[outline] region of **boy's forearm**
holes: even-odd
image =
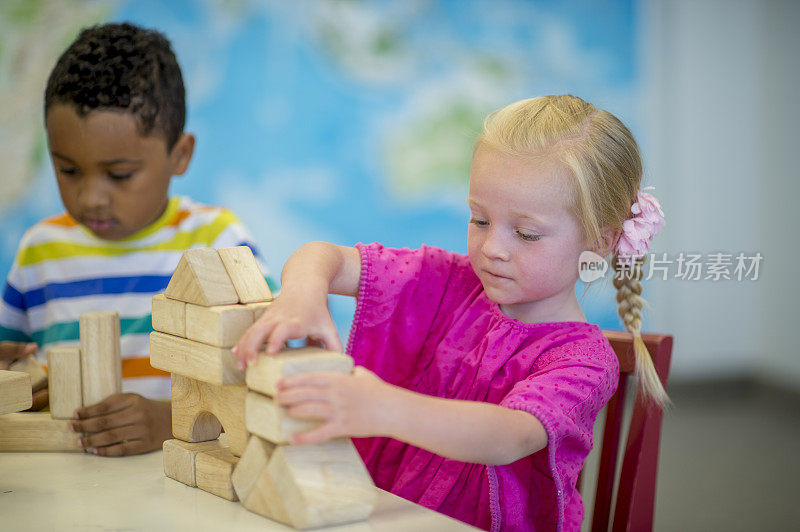
[[[324,242],[311,242],[301,247],[293,253],[284,266],[281,276],[282,292],[307,296],[324,296],[330,293],[355,296],[357,292],[360,275],[360,257],[357,249],[338,246]]]
[[[490,465],[508,464],[544,448],[547,444],[546,430],[535,417],[527,413],[487,403],[446,399],[429,396],[394,387],[392,404],[396,405],[387,413],[387,431],[390,436],[455,460]]]

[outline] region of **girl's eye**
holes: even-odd
[[[474,217],[470,219],[470,223],[479,227],[483,227],[488,226],[488,222],[487,221],[478,219]]]
[[[540,236],[535,234],[527,233],[517,230],[516,232],[517,234],[522,240],[527,241],[538,241],[540,238]]]
[[[77,175],[79,169],[70,167],[71,168],[59,168],[58,170],[61,174],[70,176]]]

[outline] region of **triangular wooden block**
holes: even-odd
[[[279,445],[273,452],[264,474],[268,476],[269,482],[259,480],[249,498],[254,498],[254,492],[263,485],[271,484],[269,489],[280,495],[281,508],[272,510],[277,514],[269,517],[302,529],[346,523],[366,519],[372,511],[377,501],[377,491],[367,470],[350,439],[338,439],[319,445]]]
[[[238,246],[218,249],[219,255],[238,295],[240,303],[252,303],[270,301],[274,298],[250,248],[246,246]]]
[[[239,298],[228,274],[217,251],[210,248],[200,248],[185,251],[167,287],[165,294],[168,298],[204,306],[222,305],[238,303]]]
[[[262,472],[265,468],[272,453],[274,451],[275,445],[262,439],[257,436],[250,436],[246,448],[234,470],[232,477],[232,483],[236,493],[240,500],[244,503],[248,498]]]

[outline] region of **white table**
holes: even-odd
[[[164,476],[162,465],[162,453],[158,451],[144,455],[116,458],[107,458],[81,453],[0,453],[0,531],[97,530],[152,531],[173,530],[198,532],[209,530],[222,532],[228,530],[243,531],[288,530],[292,529],[248,511],[237,502],[230,502],[196,488],[191,488]],[[325,531],[390,532],[457,531],[477,529],[381,490],[376,508],[368,521],[321,529]]]

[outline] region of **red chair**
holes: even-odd
[[[631,418],[627,440],[622,457],[622,465],[618,481],[615,475],[620,454],[621,429],[629,376],[634,372],[633,337],[629,332],[603,331],[619,359],[620,373],[619,385],[616,392],[607,405],[592,523],[592,532],[623,531],[650,531],[653,527],[656,482],[662,417],[662,410],[644,402],[637,392]],[[649,351],[662,384],[666,387],[670,364],[673,338],[669,335],[644,334],[642,337]],[[615,481],[618,485],[613,518],[613,522],[609,524]]]

